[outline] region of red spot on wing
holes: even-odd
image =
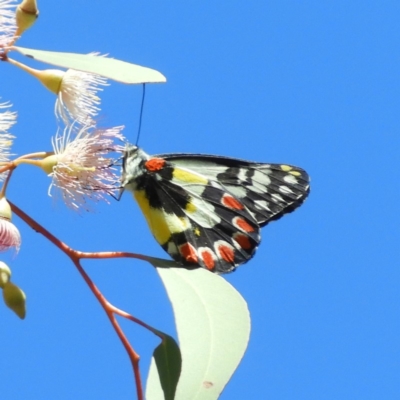
[[[234,251],[230,245],[221,243],[217,247],[218,252],[221,258],[227,262],[232,263],[234,262]]]
[[[251,249],[253,247],[249,239],[249,237],[243,234],[239,233],[238,233],[234,235],[235,242],[236,241],[243,249],[247,250]]]
[[[164,159],[160,158],[153,158],[149,160],[144,164],[146,169],[151,172],[155,172],[160,170],[164,167],[166,162]]]
[[[224,194],[222,198],[222,204],[228,208],[240,210],[244,208],[243,204],[236,199],[230,195],[226,194]]]
[[[254,232],[254,228],[246,221],[242,218],[238,217],[235,217],[233,223],[242,230],[246,232]]]
[[[204,263],[204,264],[208,270],[213,270],[215,266],[215,261],[213,253],[208,249],[204,249],[200,251],[200,255]]]
[[[193,263],[197,263],[198,261],[198,259],[195,248],[189,243],[185,243],[179,247],[179,250],[184,259],[188,262]]]

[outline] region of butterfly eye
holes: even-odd
[[[138,147],[133,145],[130,145],[129,147],[128,145],[122,157],[122,165],[124,169],[125,169],[128,162],[128,159],[133,160],[137,157],[138,153]]]
[[[127,160],[128,155],[126,151],[122,157],[122,166],[125,171]]]

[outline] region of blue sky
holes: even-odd
[[[167,84],[148,86],[140,145],[149,153],[185,152],[218,154],[257,161],[290,163],[305,168],[312,177],[312,194],[300,210],[263,229],[263,241],[254,259],[226,278],[247,300],[252,318],[252,333],[248,351],[220,399],[399,399],[400,390],[399,214],[395,205],[400,193],[396,180],[399,155],[400,38],[398,1],[274,1],[188,2],[64,1],[39,0],[40,17],[33,29],[25,34],[18,45],[40,49],[79,52],[99,51],[124,60],[158,69],[168,78]],[[67,258],[15,216],[24,243],[17,257],[3,256],[13,270],[13,279],[28,295],[28,317],[22,322],[1,305],[2,377],[2,397],[6,399],[134,399],[132,375],[128,359],[103,312]],[[25,166],[18,168],[8,190],[8,197],[69,245],[84,251],[125,250],[164,258],[164,252],[153,239],[136,204],[126,193],[120,202],[98,206],[96,214],[76,215],[46,195],[49,180],[40,170]],[[85,262],[86,270],[111,302],[165,332],[175,332],[170,307],[159,278],[150,265],[130,260]],[[0,97],[13,103],[19,114],[14,152],[19,154],[50,150],[50,138],[57,128],[53,112],[55,98],[28,75],[5,63],[0,63]],[[126,125],[125,136],[135,141],[141,94],[141,88],[114,83],[103,92],[102,126]],[[151,353],[158,340],[124,320],[122,324],[142,358],[142,374],[146,377]]]

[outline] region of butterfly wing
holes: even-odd
[[[125,189],[132,191],[147,220],[149,227],[159,244],[177,261],[189,267],[203,267],[215,272],[223,273],[233,271],[235,267],[248,261],[253,255],[260,241],[259,231],[261,227],[298,207],[309,194],[309,179],[307,173],[302,169],[288,165],[255,163],[242,160],[215,156],[187,154],[173,154],[150,156],[135,146],[130,146],[125,153],[122,178],[122,184]]]
[[[293,211],[302,204],[308,195],[310,190],[308,173],[300,168],[285,164],[272,164],[256,163],[232,158],[208,155],[185,154],[159,155],[158,157],[164,157],[175,167],[184,168],[201,174],[211,181],[218,181],[228,193],[232,195],[245,205],[260,226],[264,226],[271,221],[279,219],[285,214]]]
[[[155,171],[150,171],[143,176],[139,185],[133,193],[147,220],[150,229],[158,242],[170,255],[175,260],[189,267],[196,267],[201,266],[214,272],[223,273],[233,271],[235,267],[248,261],[253,255],[260,241],[259,227],[253,216],[241,202],[226,193],[225,188],[216,181],[208,179],[200,174],[165,163]],[[149,166],[154,161],[162,158],[149,159]]]

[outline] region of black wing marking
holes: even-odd
[[[160,210],[168,217],[174,215],[182,219],[186,218],[189,222],[186,229],[178,230],[174,229],[166,243],[161,243],[162,247],[168,252],[173,259],[189,267],[201,266],[220,273],[232,271],[235,267],[248,261],[253,255],[260,241],[259,227],[252,215],[238,199],[233,200],[233,204],[236,208],[228,207],[222,203],[223,196],[227,196],[225,188],[216,181],[211,181],[207,184],[184,182],[175,182],[170,169],[173,168],[167,165],[163,169],[153,174],[147,174],[145,179],[140,183],[140,190],[144,190],[152,208]],[[182,252],[182,247],[191,245],[196,253],[196,260],[192,256],[188,259],[186,254]]]
[[[185,239],[180,234],[178,239],[180,242],[184,239],[188,242],[192,243],[196,249],[203,248],[208,248],[213,251],[216,256],[214,272],[228,272],[234,270],[235,267],[248,261],[254,254],[260,242],[259,227],[257,223],[245,207],[242,209],[232,209],[222,204],[221,200],[226,193],[225,189],[215,181],[207,185],[185,184],[183,187],[185,191],[184,196],[190,195],[191,205],[196,206],[196,211],[192,212],[184,209],[185,215],[189,219],[192,232],[184,231]],[[173,181],[163,182],[161,189],[169,196],[171,202],[178,202],[182,196],[182,186],[178,186]],[[232,246],[234,257],[232,260],[225,260],[216,252],[215,245],[218,241],[225,242]],[[237,220],[242,221],[247,230],[241,230],[237,223],[235,224]],[[203,267],[207,267],[199,256],[199,260]],[[199,187],[200,185],[202,193],[199,194]],[[185,259],[180,261],[185,263]]]
[[[271,221],[279,219],[285,214],[293,211],[303,203],[310,191],[308,174],[301,168],[285,164],[266,164],[225,157],[208,155],[184,154],[160,155],[175,166],[188,169],[200,174],[211,180],[217,180],[230,193],[241,201],[253,215],[260,226],[264,226]]]

